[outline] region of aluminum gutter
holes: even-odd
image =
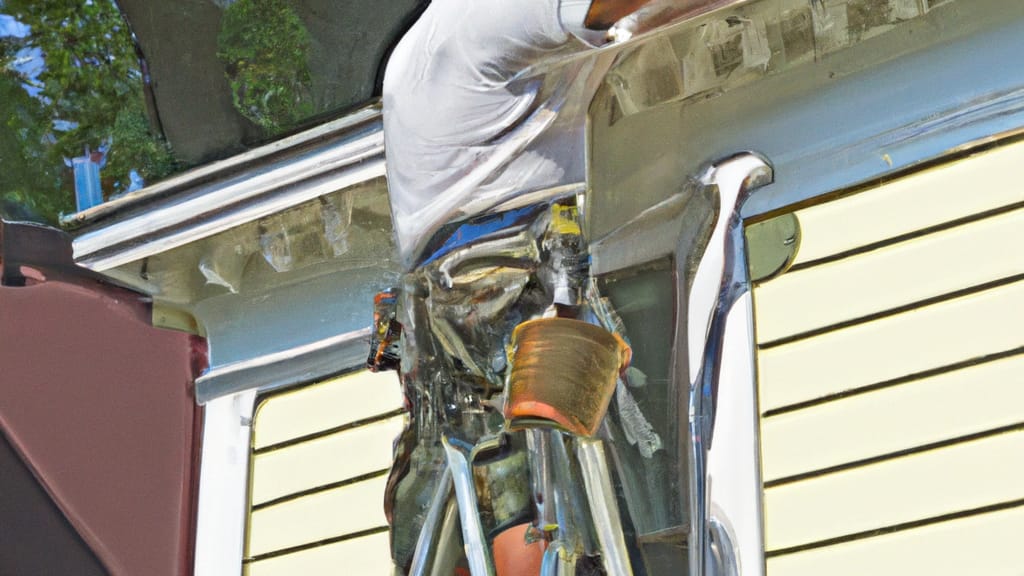
[[[64,225],[81,228],[73,242],[74,259],[80,264],[96,271],[103,271],[184,245],[286,209],[325,194],[385,175],[384,146],[380,108],[375,104],[338,120],[223,161],[191,171],[135,193],[65,218]]]

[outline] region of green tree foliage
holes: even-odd
[[[25,163],[14,168],[14,172],[47,174],[48,178],[4,178],[0,194],[10,198],[15,197],[37,208],[49,220],[55,219],[58,213],[73,210],[73,182],[63,160],[82,155],[86,147],[95,150],[105,143],[112,144],[108,165],[103,169],[104,191],[109,194],[128,186],[130,171],[134,169],[147,181],[158,179],[173,171],[177,167],[166,142],[150,132],[144,103],[143,80],[133,40],[120,12],[111,0],[1,0],[0,12],[10,15],[31,29],[27,38],[6,38],[3,97],[0,101],[0,114],[19,125],[5,127],[4,141],[17,142],[21,147],[20,156],[5,152],[2,169],[6,172],[17,157]],[[38,49],[45,64],[36,78],[26,78],[12,67],[13,54],[28,49]],[[25,83],[33,84],[39,95],[24,97],[16,91]],[[18,123],[31,123],[32,130]]]
[[[237,0],[225,10],[218,40],[218,57],[224,62],[236,109],[271,135],[293,126],[313,113],[314,107],[311,95],[311,77],[308,62],[310,35],[292,6],[285,0]]]
[[[61,194],[61,170],[51,162],[47,144],[49,125],[40,101],[29,95],[22,85],[22,77],[10,70],[8,61],[0,70],[0,118],[4,122],[0,134],[0,197],[3,205],[0,209],[9,217],[17,219],[54,220],[59,213],[73,210],[73,198],[68,194]]]
[[[127,185],[129,172],[134,169],[148,182],[165,176],[177,170],[178,164],[170,152],[170,148],[163,139],[155,138],[151,133],[142,98],[131,98],[125,103],[126,107],[117,114],[110,132],[113,144],[108,155],[107,165],[103,170],[105,176],[120,183],[122,187]]]

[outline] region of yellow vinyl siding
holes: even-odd
[[[1007,534],[1024,531],[1024,252],[1024,187],[1014,177],[1024,156],[1024,144],[1013,144],[954,161],[792,212],[799,219],[800,247],[790,270],[753,287],[766,557],[769,576],[868,574],[1020,574],[1022,565]]]
[[[1024,274],[1024,255],[1016,258],[1003,252],[1019,240],[1024,224],[1024,208],[977,222],[952,228],[910,241],[903,242],[831,263],[791,272],[761,286],[758,295],[758,312],[761,325],[759,340],[769,342],[934,298],[962,289]]]
[[[390,468],[392,460],[391,450],[394,438],[399,434],[404,426],[404,417],[400,415],[376,423],[314,439],[294,446],[290,449],[273,451],[255,455],[253,463],[252,503],[256,505],[294,493],[373,472]]]
[[[766,514],[766,549],[774,551],[983,507],[993,504],[1024,499],[1024,432],[1014,432],[962,443],[905,457],[899,457],[872,464],[766,489],[764,503]]]
[[[768,411],[864,387],[1024,346],[1024,280],[1013,284],[935,304],[784,345],[760,350],[758,355],[761,409]]]
[[[249,544],[249,554],[257,556],[282,549],[325,540],[342,535],[361,532],[386,525],[383,509],[383,496],[387,478],[383,476],[374,479],[306,496],[254,511],[251,516]]]
[[[1020,538],[1024,531],[1024,506],[1011,508],[879,535],[874,537],[767,559],[768,574],[792,576],[856,576],[892,574],[938,576],[1018,576],[1023,572],[1019,554]]]
[[[931,169],[841,199],[796,211],[801,225],[803,244],[794,262],[799,264],[820,259],[877,242],[1019,203],[1024,202],[1024,188],[1014,182],[1024,156],[1024,145],[1013,144],[963,160]]]
[[[393,442],[406,423],[399,381],[395,372],[376,374],[360,371],[319,383],[274,393],[261,400],[253,422],[253,443],[250,468],[249,513],[244,564],[246,576],[313,576],[345,573],[387,576],[392,572],[387,524],[383,508],[387,476],[392,460]]]
[[[895,386],[766,418],[761,429],[764,480],[768,482],[897,452],[908,447],[925,446],[1016,424],[1021,421],[1024,402],[1024,354],[925,378],[905,385]]]
[[[361,371],[341,378],[337,378],[301,388],[301,392],[278,394],[268,397],[257,409],[257,425],[254,430],[253,447],[258,450],[265,447],[351,423],[402,407],[403,403],[401,390],[395,373],[376,373]]]
[[[362,538],[338,542],[317,547],[299,554],[292,554],[271,558],[247,565],[246,576],[303,576],[321,574],[340,574],[389,576],[392,572],[392,564],[390,558],[390,543],[388,533],[384,532]]]

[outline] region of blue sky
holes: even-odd
[[[23,49],[18,52],[14,68],[28,78],[34,81],[45,66],[42,51],[35,47]],[[0,37],[11,37],[24,38],[31,33],[30,27],[5,14],[0,14]],[[39,87],[28,84],[23,85],[29,94],[36,96],[40,91]]]
[[[0,14],[0,37],[7,37],[11,36],[18,37],[24,37],[28,35],[30,31],[29,27],[19,22],[11,16],[4,14]]]

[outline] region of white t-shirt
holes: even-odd
[[[584,180],[583,118],[565,118],[566,102],[585,102],[585,81],[593,64],[581,59],[540,78],[521,78],[516,75],[543,60],[587,48],[565,30],[559,17],[560,0],[434,0],[397,46],[388,63],[384,79],[383,106],[388,181],[396,236],[402,265],[412,267],[430,236],[441,226],[485,211],[521,195]]]

